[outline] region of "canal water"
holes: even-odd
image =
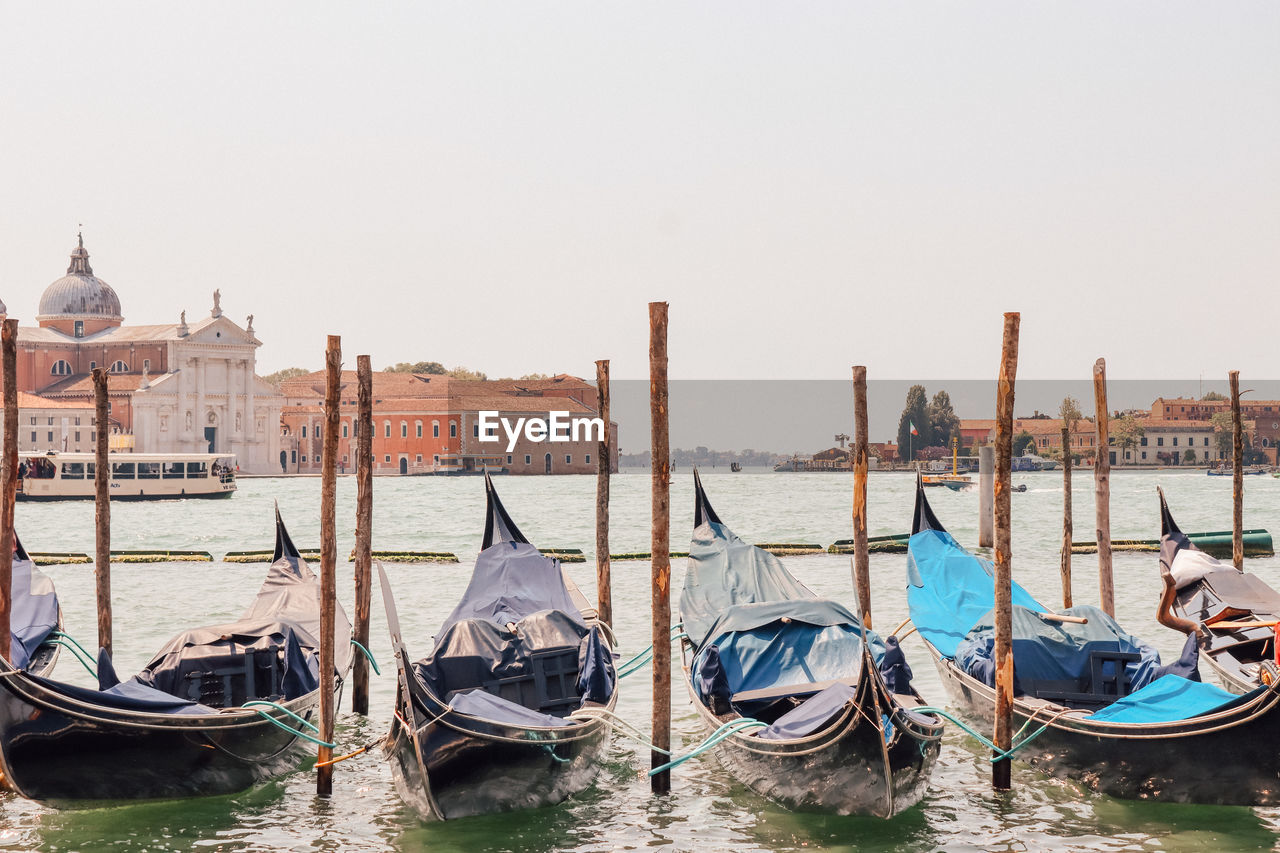
[[[802,850],[1271,850],[1280,840],[1280,810],[1176,805],[1115,800],[1014,763],[1012,793],[992,793],[985,751],[962,733],[950,728],[928,794],[920,805],[891,821],[796,814],[778,808],[732,781],[710,755],[684,764],[673,775],[671,796],[652,797],[644,776],[649,751],[632,742],[615,738],[595,785],[580,797],[555,808],[423,825],[399,802],[380,752],[337,765],[332,799],[318,800],[305,758],[296,773],[233,796],[59,811],[0,793],[0,850],[272,850],[593,851],[654,848],[707,851]],[[446,550],[459,554],[460,565],[388,565],[410,653],[420,658],[466,584],[482,537],[483,482],[475,478],[379,478],[375,483],[374,549]],[[214,553],[271,547],[275,500],[299,547],[319,546],[319,479],[245,479],[232,499],[112,505],[114,549],[199,549]],[[136,671],[169,636],[186,627],[239,617],[256,591],[266,566],[213,563],[122,565],[113,566],[116,665],[122,675]],[[851,475],[703,471],[708,497],[728,526],[750,541],[828,543],[851,536]],[[1230,529],[1231,479],[1176,470],[1112,473],[1112,537],[1151,538],[1160,534],[1156,487],[1163,486],[1179,524],[1187,531]],[[496,484],[517,525],[538,546],[593,549],[595,477],[500,478]],[[1060,602],[1061,472],[1014,474],[1029,489],[1013,495],[1013,576],[1045,604]],[[1115,557],[1116,604],[1121,623],[1169,656],[1179,649],[1182,637],[1154,622],[1159,585],[1156,555],[1117,553]],[[29,551],[93,551],[93,503],[19,504],[17,528]],[[371,718],[340,712],[338,738],[342,748],[367,744],[387,731],[395,685],[381,605],[375,594],[371,646],[384,671],[373,681]],[[650,642],[648,562],[614,564],[616,629],[625,659]],[[646,471],[631,469],[613,479],[611,551],[648,551],[650,482]],[[904,473],[873,473],[870,479],[870,535],[906,532],[910,526],[914,477]],[[96,634],[91,566],[52,566],[69,633],[89,645]],[[871,560],[875,628],[889,630],[905,617],[905,555],[874,555]],[[825,554],[784,560],[793,572],[818,593],[853,603],[849,558]],[[966,547],[976,545],[978,494],[937,490],[930,496],[938,517]],[[1280,529],[1280,479],[1246,476],[1245,526]],[[673,550],[686,549],[692,523],[692,471],[672,472]],[[620,715],[648,730],[652,674],[646,669],[623,681]],[[924,647],[913,636],[903,644],[926,700],[950,705]],[[677,748],[690,749],[701,735],[681,684],[674,683],[673,735]],[[1088,471],[1077,474],[1074,498],[1077,539],[1093,539],[1093,480]],[[339,553],[344,559],[353,545],[355,486],[348,477],[338,482]],[[1078,554],[1074,560],[1076,603],[1097,603],[1096,557]],[[1247,569],[1280,589],[1280,560],[1250,559]],[[57,677],[85,685],[92,681],[68,654],[58,664]],[[569,567],[588,597],[594,596],[594,566],[590,562]],[[342,604],[351,612],[351,564],[339,560]],[[673,560],[673,592],[678,599],[685,561]]]

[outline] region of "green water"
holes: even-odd
[[[233,796],[60,812],[0,793],[0,850],[603,850],[663,848],[685,850],[1223,850],[1272,849],[1280,838],[1280,810],[1140,803],[1098,796],[1015,763],[1011,794],[992,793],[986,757],[974,741],[950,730],[924,803],[892,821],[800,815],[781,810],[727,778],[711,755],[685,764],[673,774],[671,797],[654,798],[643,775],[649,753],[631,742],[616,738],[594,788],[557,808],[423,826],[400,804],[382,757],[374,752],[337,766],[332,800],[318,800],[304,759],[297,773]],[[484,501],[479,479],[381,478],[375,482],[375,549],[453,550],[464,562],[455,566],[388,566],[411,655],[420,657],[466,584],[482,532]],[[214,553],[271,547],[274,499],[300,548],[319,545],[319,480],[246,479],[231,500],[113,505],[113,548],[196,548]],[[113,566],[116,664],[122,675],[137,670],[171,634],[183,627],[237,618],[255,592],[265,567],[214,563]],[[707,493],[726,524],[750,541],[829,543],[850,536],[852,478],[844,474],[781,474],[704,471]],[[1230,529],[1230,479],[1174,471],[1112,474],[1112,530],[1115,538],[1152,538],[1159,534],[1155,487],[1162,484],[1183,530]],[[497,480],[505,504],[528,538],[539,546],[593,548],[594,477],[530,477]],[[1014,577],[1045,603],[1058,602],[1061,474],[1014,474],[1029,491],[1014,494]],[[1115,555],[1117,612],[1123,625],[1172,655],[1183,639],[1153,620],[1159,584],[1155,554]],[[93,503],[19,504],[17,530],[32,551],[93,551]],[[650,642],[648,563],[626,562],[614,565],[616,627],[624,659]],[[637,471],[613,478],[612,551],[648,550],[649,478]],[[906,532],[911,520],[913,477],[886,473],[870,477],[870,535]],[[91,566],[48,567],[60,591],[69,633],[88,643],[96,635]],[[875,626],[888,631],[905,616],[904,555],[876,555],[871,559]],[[341,712],[338,733],[342,745],[361,746],[386,732],[394,693],[394,671],[373,681],[370,719]],[[815,591],[852,603],[849,558],[823,555],[784,560]],[[936,490],[930,497],[938,516],[964,545],[976,544],[977,493]],[[1280,529],[1280,479],[1247,476],[1245,526]],[[673,472],[673,548],[684,550],[692,523],[692,472]],[[624,681],[619,713],[647,731],[651,691],[649,669]],[[915,638],[903,644],[926,700],[949,705],[927,653]],[[673,684],[674,741],[687,749],[701,736],[680,684]],[[1078,539],[1093,539],[1092,477],[1085,471],[1074,492]],[[348,554],[353,542],[354,481],[339,481],[339,554]],[[1074,559],[1076,603],[1097,603],[1096,557],[1080,554]],[[382,607],[374,601],[372,646],[380,662],[390,665]],[[1250,559],[1247,568],[1280,589],[1280,560]],[[86,685],[89,676],[65,655],[56,676]],[[569,567],[589,598],[595,591],[591,563]],[[341,598],[351,613],[351,567],[340,562]],[[673,563],[674,593],[679,593],[684,561]]]

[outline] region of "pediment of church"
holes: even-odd
[[[204,325],[197,328],[192,328],[190,332],[183,340],[188,343],[205,344],[224,346],[230,345],[259,347],[261,343],[258,339],[224,315],[217,318],[212,318]]]

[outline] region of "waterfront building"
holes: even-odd
[[[1015,438],[1021,433],[1025,432],[1032,436],[1033,442],[1030,449],[1040,456],[1049,456],[1051,452],[1061,451],[1061,432],[1064,423],[1060,418],[1032,417],[1013,419],[1012,434]],[[960,425],[962,440],[967,447],[995,444],[996,421],[992,419],[962,419]],[[1092,420],[1082,418],[1076,421],[1069,435],[1069,446],[1074,454],[1091,456],[1096,445],[1096,430]]]
[[[67,274],[48,285],[40,298],[36,327],[20,326],[18,337],[18,389],[50,400],[93,410],[92,370],[97,367],[108,369],[110,418],[114,432],[122,434],[116,445],[126,450],[131,435],[135,451],[152,453],[209,452],[234,455],[242,471],[266,473],[278,469],[280,407],[283,399],[277,390],[255,376],[256,352],[261,343],[254,334],[251,314],[243,327],[224,316],[216,289],[210,315],[188,323],[183,310],[177,322],[154,325],[125,325],[119,296],[108,283],[94,274],[82,237],[72,252]]]
[[[18,452],[50,451],[71,452],[94,452],[96,439],[95,407],[78,402],[47,399],[20,390],[18,396]],[[3,436],[3,419],[0,417],[0,436]],[[0,396],[0,415],[4,410],[3,399]]]
[[[1199,420],[1208,421],[1216,414],[1231,411],[1230,400],[1198,400],[1190,398],[1156,398],[1151,407],[1151,417],[1160,420]],[[1280,420],[1280,400],[1255,400],[1241,398],[1241,414],[1243,420],[1271,419]]]
[[[1204,465],[1230,456],[1219,451],[1215,442],[1213,425],[1208,420],[1168,419],[1152,417],[1140,420],[1144,433],[1138,440],[1137,446],[1130,448],[1112,448],[1113,464],[1177,465],[1182,464]]]
[[[571,418],[598,418],[597,398],[594,386],[577,377],[561,375],[545,380],[460,380],[441,375],[377,372],[373,373],[373,458],[375,474],[464,473],[503,470],[512,474],[596,473],[599,436],[595,433],[569,441],[534,441],[523,430],[510,450],[508,436],[500,426],[497,441],[481,441],[480,413],[495,412],[514,426],[521,419],[549,419],[552,412],[564,412]],[[285,381],[280,386],[286,400],[282,411],[283,453],[276,469],[291,473],[318,473],[321,469],[326,373],[320,371]],[[341,377],[338,464],[342,473],[355,470],[357,384],[355,371],[344,371]],[[612,470],[617,471],[617,425],[611,422]]]

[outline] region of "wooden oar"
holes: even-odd
[[[1280,620],[1273,619],[1267,620],[1247,622],[1227,621],[1219,621],[1207,626],[1212,630],[1235,630],[1259,627],[1274,627],[1278,624],[1280,624]]]
[[[1082,624],[1088,624],[1088,619],[1084,617],[1046,612],[1037,615],[1046,620],[1063,623]]]

